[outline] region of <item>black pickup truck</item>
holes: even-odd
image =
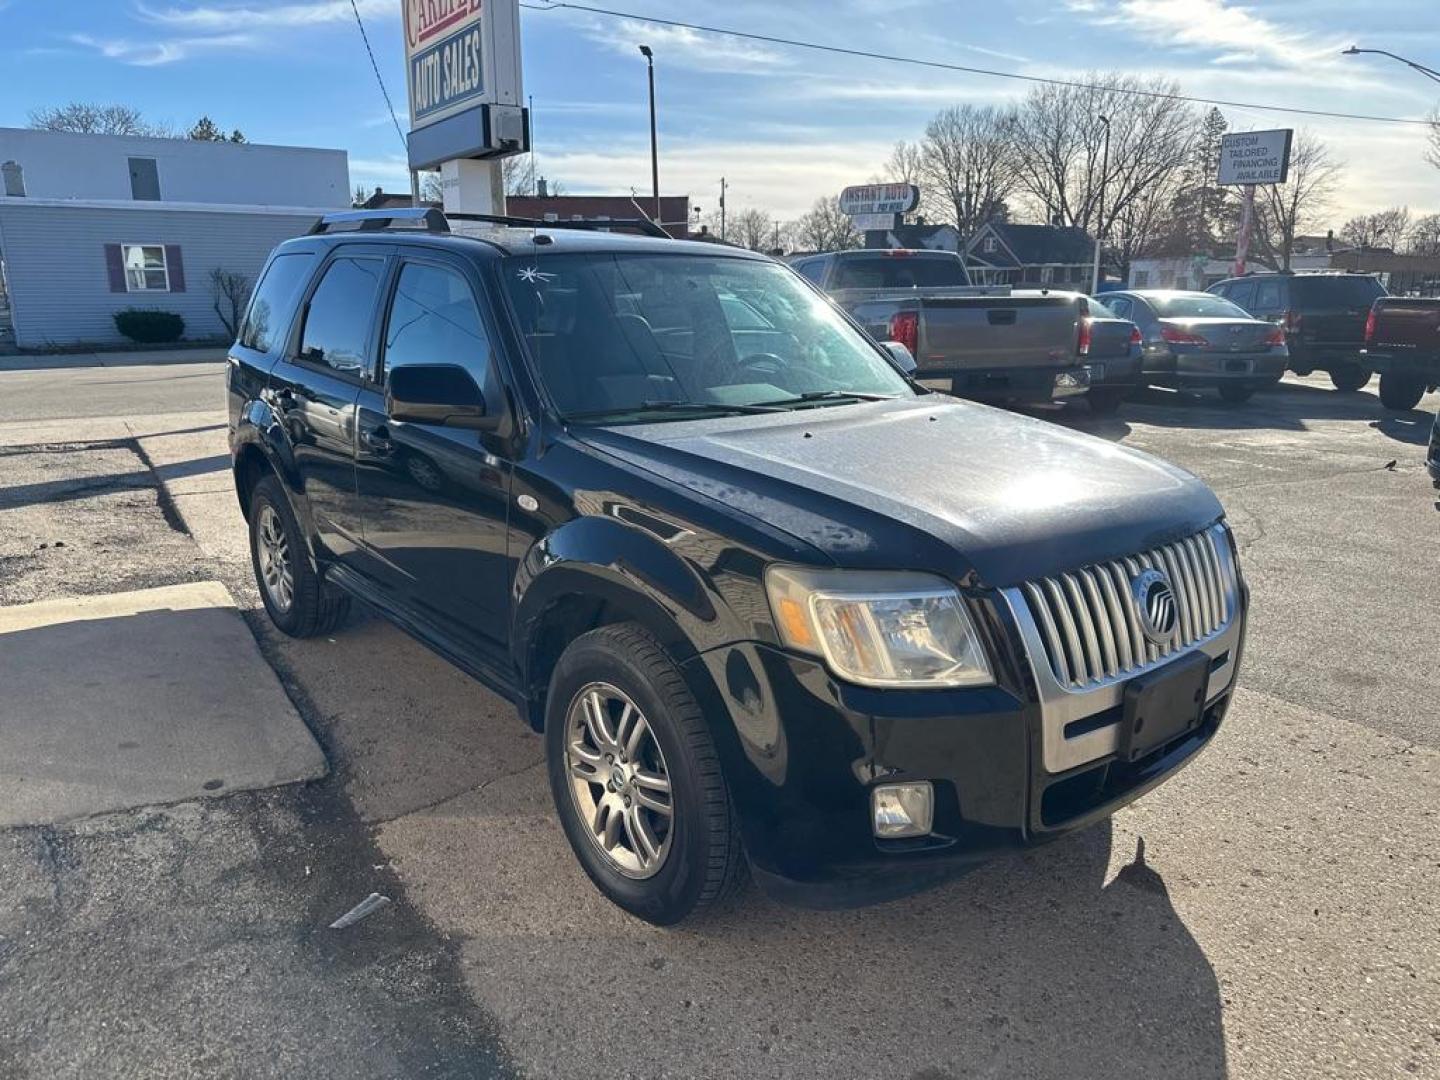
[[[1249,598],[1219,502],[1194,476],[1134,450],[917,387],[884,350],[786,266],[731,248],[505,219],[453,222],[434,210],[336,213],[272,253],[229,355],[228,395],[233,474],[264,606],[277,627],[296,636],[335,632],[355,596],[507,699],[544,739],[555,812],[584,870],[612,901],[652,923],[672,923],[732,892],[749,868],[766,888],[797,903],[857,903],[889,896],[1099,820],[1168,778],[1213,738],[1234,695]]]

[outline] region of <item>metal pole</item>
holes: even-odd
[[[720,201],[720,224],[721,228],[720,237],[723,242],[726,238],[726,180],[723,176],[720,181],[721,188]]]
[[[1237,243],[1234,270],[1234,276],[1239,277],[1246,273],[1248,254],[1253,226],[1254,208],[1256,185],[1245,185],[1242,203],[1242,215],[1237,237]]]
[[[647,61],[650,119],[650,127],[652,171],[653,217],[655,223],[660,224],[662,220],[658,171],[658,144],[657,121],[653,52],[648,45],[642,45],[638,48]]]
[[[1104,137],[1102,159],[1102,173],[1100,182],[1099,209],[1096,224],[1096,232],[1091,294],[1096,295],[1099,289],[1104,231],[1105,196],[1108,177],[1108,156],[1110,136],[1110,123],[1107,116],[1101,115],[1097,118],[1104,126]]]

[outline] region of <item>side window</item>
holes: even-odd
[[[824,271],[824,259],[811,259],[800,261],[794,265],[795,270],[808,280],[817,285],[821,283]]]
[[[327,269],[308,306],[299,354],[301,360],[330,367],[338,372],[359,377],[366,369],[366,348],[385,265],[381,258],[342,257],[333,261]]]
[[[1279,281],[1270,280],[1259,283],[1253,308],[1247,309],[1257,313],[1269,313],[1281,310],[1281,290]]]
[[[1226,293],[1227,298],[1248,312],[1253,314],[1254,308],[1256,287],[1254,282],[1243,282],[1231,285]]]
[[[247,348],[267,354],[282,338],[290,323],[294,303],[314,264],[315,256],[309,252],[278,256],[271,262],[253,295],[239,334],[239,343]]]
[[[491,362],[491,347],[470,286],[462,275],[448,268],[419,263],[406,263],[399,274],[387,322],[383,363],[385,373],[403,366],[457,364],[469,371],[489,403],[500,397]]]

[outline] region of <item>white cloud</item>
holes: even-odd
[[[252,47],[258,43],[249,34],[229,34],[137,41],[121,38],[100,38],[84,34],[73,34],[68,38],[72,43],[94,50],[104,57],[134,66],[159,66],[176,62],[207,51]]]
[[[647,44],[655,51],[657,65],[683,66],[686,70],[721,72],[732,74],[767,73],[790,63],[790,58],[777,48],[729,35],[702,33],[681,27],[663,26],[638,20],[588,20],[585,25],[586,36],[616,53],[638,58],[638,45]]]
[[[1290,66],[1312,65],[1319,60],[1336,57],[1345,42],[1300,32],[1253,13],[1250,9],[1219,0],[1120,0],[1118,4],[1101,6],[1089,0],[1072,0],[1067,6],[1071,12],[1108,27],[1123,28],[1153,44],[1214,52],[1218,61],[1234,61],[1260,58]]]
[[[354,16],[349,0],[314,0],[314,2],[285,4],[271,7],[239,7],[223,5],[156,8],[138,2],[136,12],[142,18],[153,23],[195,31],[228,31],[240,27],[248,29],[299,27],[320,25],[340,21],[353,20]],[[356,0],[362,16],[398,16],[398,4],[393,0]]]

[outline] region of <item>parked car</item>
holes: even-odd
[[[1289,353],[1289,369],[1304,377],[1319,369],[1328,372],[1334,386],[1341,391],[1357,391],[1369,383],[1372,373],[1361,354],[1366,319],[1372,302],[1386,292],[1375,276],[1343,273],[1279,273],[1263,272],[1218,282],[1207,291],[1223,296],[1257,318],[1283,326]]]
[[[1142,335],[1134,322],[1119,315],[1108,303],[1109,294],[1101,298],[1085,297],[1077,352],[1086,360],[1090,386],[1085,398],[1091,411],[1103,415],[1116,412],[1124,400],[1142,386]]]
[[[1107,319],[1088,325],[1086,298],[1076,293],[1041,290],[1015,292],[1008,286],[972,287],[962,259],[954,253],[941,251],[863,250],[828,253],[794,260],[792,268],[820,287],[877,340],[903,342],[917,361],[916,377],[929,387],[972,399],[995,402],[1041,403],[1086,395],[1091,383],[1091,365],[1109,366],[1118,381],[1130,361],[1130,329]],[[1123,392],[1107,386],[1095,399],[1103,412],[1117,407]]]
[[[1363,355],[1365,362],[1380,374],[1379,394],[1383,405],[1389,409],[1404,411],[1415,408],[1425,393],[1440,387],[1440,299],[1382,297],[1374,301],[1365,326]]]
[[[645,920],[671,924],[731,893],[749,867],[765,888],[798,903],[855,903],[881,898],[1101,819],[1172,775],[1214,737],[1234,696],[1249,597],[1219,501],[1198,479],[1160,460],[1043,422],[924,391],[877,345],[786,266],[733,248],[583,230],[579,223],[467,225],[460,237],[437,209],[336,213],[271,254],[228,362],[229,440],[261,598],[274,625],[294,637],[333,632],[356,596],[505,698],[544,739],[556,813],[579,862],[604,895]],[[413,451],[444,479],[416,476]],[[323,436],[294,435],[324,413]]]
[[[1440,488],[1440,411],[1437,411],[1432,426],[1426,461],[1428,473],[1436,486]]]
[[[1215,387],[1224,401],[1238,404],[1249,399],[1256,390],[1275,385],[1284,375],[1288,356],[1284,328],[1253,317],[1224,297],[1202,292],[1170,290],[1128,290],[1106,293],[1105,304],[1118,315],[1138,325],[1142,341],[1143,383],[1191,389]]]

